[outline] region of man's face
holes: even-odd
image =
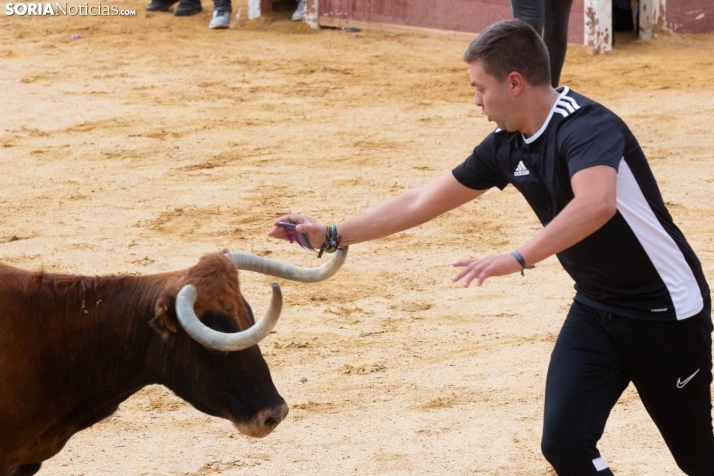
[[[475,89],[475,95],[474,99],[475,105],[481,108],[482,114],[487,115],[489,121],[493,121],[503,130],[510,132],[517,130],[517,126],[513,122],[513,116],[514,104],[508,79],[501,83],[494,77],[486,73],[483,68],[481,60],[470,64],[470,70],[471,84]]]

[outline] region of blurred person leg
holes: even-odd
[[[168,12],[171,6],[179,0],[152,0],[150,4],[146,8],[147,11],[153,11]]]
[[[511,0],[511,7],[515,19],[521,20],[529,24],[540,35],[542,35],[543,30],[545,6],[545,0]]]
[[[569,15],[571,10],[572,0],[545,0],[545,13],[543,27],[543,39],[547,47],[550,57],[551,79],[551,83],[554,88],[559,86],[560,77],[566,54],[567,48]]]
[[[292,16],[292,20],[295,21],[302,21],[304,16],[304,0],[299,0],[298,3],[297,7]]]
[[[180,0],[178,6],[174,10],[174,15],[179,16],[191,16],[200,13],[202,10],[202,6],[200,0]]]

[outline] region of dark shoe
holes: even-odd
[[[178,5],[173,12],[175,16],[189,16],[197,14],[202,11],[202,6],[199,0],[180,0]]]
[[[157,11],[164,12],[168,11],[170,6],[177,2],[179,0],[152,0],[150,4],[146,8],[147,11]]]

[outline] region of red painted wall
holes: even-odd
[[[509,0],[320,0],[320,16],[342,19],[413,26],[446,30],[470,32],[479,32],[489,25],[499,20],[513,18]],[[667,0],[665,17],[668,28],[672,31],[680,33],[701,33],[714,31],[714,0]],[[573,0],[569,24],[569,43],[584,43],[584,15],[583,0]]]
[[[665,15],[665,19],[668,27],[671,31],[681,33],[702,33],[714,31],[714,0],[667,0],[666,5],[667,9]]]
[[[513,18],[509,0],[320,0],[319,15],[332,18],[404,25],[437,29],[470,32],[479,32],[496,21]],[[572,5],[569,26],[569,42],[583,43],[583,0],[574,0]]]

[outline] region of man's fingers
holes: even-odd
[[[487,278],[491,276],[491,273],[488,266],[481,262],[469,261],[457,262],[453,264],[458,267],[459,263],[464,263],[460,265],[465,267],[452,277],[453,282],[463,279],[463,286],[468,287],[476,279],[479,288]]]
[[[279,222],[291,222],[291,215],[285,215],[275,219],[273,225],[277,227]]]
[[[457,281],[462,278],[463,278],[466,273],[468,273],[468,270],[464,269],[463,269],[451,277],[452,282],[453,281]]]
[[[453,266],[464,268],[451,278],[454,282],[464,279],[463,283],[464,287],[468,287],[472,281],[476,280],[479,288],[487,278],[494,276],[500,276],[510,274],[516,272],[520,266],[512,255],[508,254],[469,260],[460,260],[452,263]]]
[[[284,228],[280,223],[292,223],[296,224],[295,231],[303,233],[308,233],[314,229],[309,226],[313,225],[317,225],[312,219],[304,215],[288,214],[289,215],[284,215],[278,218],[273,222],[274,228],[268,232],[268,236],[279,239],[289,239]]]
[[[454,281],[458,281],[468,274],[470,272],[470,268],[464,267],[466,268],[461,269],[457,274],[452,277],[453,282]]]
[[[314,230],[313,224],[310,224],[304,223],[302,224],[298,224],[295,228],[296,231],[302,233],[309,233]]]
[[[457,267],[461,267],[466,266],[474,262],[476,260],[470,259],[462,259],[464,260],[459,260],[452,263],[452,266]]]
[[[276,225],[273,229],[268,232],[268,236],[279,239],[286,239],[287,235],[284,229],[280,226]]]
[[[463,286],[468,287],[472,281],[476,278],[481,271],[482,267],[482,262],[475,260],[459,260],[461,261],[454,262],[453,265],[454,266],[464,267],[457,274],[452,277],[452,280],[456,282],[464,278]]]
[[[278,224],[282,222],[288,222],[298,224],[306,223],[310,223],[313,221],[308,217],[303,215],[293,214],[289,214],[280,217],[275,220],[273,224],[276,226],[280,226]]]
[[[466,278],[463,283],[463,287],[469,287],[470,284],[473,280],[475,276],[474,274],[470,273],[466,277]]]

